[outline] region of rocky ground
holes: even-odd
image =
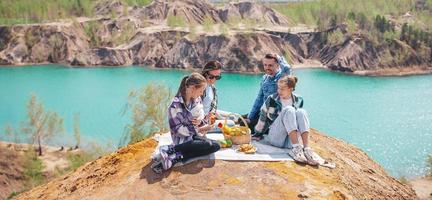
[[[25,184],[26,181],[24,175],[24,153],[28,150],[29,146],[26,144],[17,144],[8,142],[4,142],[0,141],[0,199],[6,199],[12,192],[18,193],[26,189]],[[60,151],[60,148],[47,146],[43,146],[43,156],[38,157],[41,159],[44,166],[43,173],[45,179],[49,180],[55,177],[56,170],[63,170],[69,167],[69,163],[67,159],[67,153],[68,153],[67,149]],[[77,152],[80,150],[68,151],[71,152]]]
[[[423,200],[432,200],[432,177],[422,177],[412,180],[410,180],[409,183],[413,188],[415,190],[418,197]]]
[[[187,165],[178,167],[161,175],[154,174],[150,169],[151,161],[150,156],[157,144],[155,140],[149,139],[123,148],[114,153],[87,164],[73,172],[18,196],[17,199],[156,199],[213,199],[217,198],[230,199],[370,199],[418,199],[413,189],[409,186],[388,175],[383,168],[371,159],[362,151],[357,148],[342,141],[323,135],[314,130],[311,134],[312,146],[321,155],[336,163],[337,167],[333,169],[300,165],[293,162],[231,162],[218,160],[214,161],[205,160],[193,162]]]

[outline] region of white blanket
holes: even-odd
[[[272,146],[264,140],[260,141],[252,141],[252,144],[257,148],[257,152],[254,154],[246,154],[242,152],[237,152],[238,145],[234,145],[230,148],[223,148],[213,154],[192,159],[188,160],[185,164],[196,160],[207,159],[233,160],[244,161],[294,161],[288,154],[289,149],[285,149]],[[158,146],[156,149],[157,152],[159,147],[160,146],[172,144],[172,141],[170,133],[166,133],[161,135],[155,135],[154,139],[158,141]],[[223,140],[224,138],[222,134],[218,133],[210,134],[206,134],[207,138],[215,140]],[[325,166],[330,168],[334,168],[336,166],[332,163],[327,163],[324,159],[317,155],[320,159],[319,161],[320,165]]]

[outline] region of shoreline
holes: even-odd
[[[425,200],[432,200],[432,176],[425,176],[421,177],[417,177],[413,179],[407,181],[409,185],[413,188],[419,198]]]
[[[398,69],[389,69],[371,70],[355,71],[351,74],[355,75],[364,76],[385,77],[393,76],[397,77],[406,76],[421,75],[425,75],[432,74],[432,68],[427,68],[416,66],[411,66],[413,67]]]
[[[413,66],[405,68],[389,68],[374,70],[362,70],[351,72],[345,72],[333,70],[330,69],[317,60],[307,60],[306,62],[302,63],[291,64],[292,69],[324,69],[334,73],[338,73],[346,75],[360,76],[367,77],[400,77],[407,76],[424,75],[428,75],[432,74],[432,68],[428,68],[417,66]],[[56,65],[67,68],[86,68],[90,69],[95,68],[105,68],[109,69],[116,68],[142,67],[154,70],[172,70],[189,71],[194,72],[199,71],[200,68],[161,68],[145,65],[129,65],[107,66],[73,66],[68,64],[56,63],[21,63],[14,65],[0,65],[0,69],[3,68],[30,67],[34,66],[51,65]],[[257,75],[265,73],[263,72],[256,72],[248,71],[244,72],[240,71],[223,71],[223,73],[239,74],[250,75]]]

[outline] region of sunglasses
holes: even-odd
[[[208,73],[207,78],[212,79],[220,80],[222,77],[223,76],[216,76],[209,74]]]

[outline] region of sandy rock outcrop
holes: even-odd
[[[312,146],[320,154],[336,163],[337,167],[332,169],[299,165],[293,162],[236,162],[203,160],[177,167],[160,175],[155,174],[150,170],[151,161],[150,156],[157,143],[151,139],[139,142],[121,149],[114,153],[87,164],[73,172],[18,196],[17,199],[105,199],[180,199],[184,198],[209,199],[221,198],[226,199],[364,199],[417,199],[414,192],[411,188],[388,175],[385,170],[359,149],[342,141],[323,135],[313,130],[311,136]]]
[[[269,24],[273,25],[286,26],[294,24],[289,21],[286,17],[277,12],[272,9],[262,5],[251,2],[237,2],[235,3],[231,3],[227,5],[219,10],[219,15],[220,19],[224,22],[243,20],[253,21],[258,24]]]
[[[206,1],[196,0],[185,0],[177,1],[161,0],[157,0],[148,6],[143,8],[133,8],[130,12],[131,15],[140,18],[144,17],[145,18],[156,23],[160,23],[165,20],[170,16],[179,20],[186,20],[186,23],[191,24],[202,24],[206,18],[212,19],[210,20],[216,23],[221,21],[218,15],[218,10],[212,5]]]
[[[0,199],[5,199],[13,192],[19,193],[24,187],[24,178],[23,171],[24,173],[23,164],[24,160],[22,159],[22,155],[18,155],[16,151],[12,149],[6,148],[0,141],[0,151],[1,149],[0,158]]]
[[[291,64],[300,64],[310,60],[321,64],[331,70],[362,75],[396,75],[426,73],[432,72],[432,48],[423,45],[416,49],[402,41],[395,39],[390,42],[379,44],[360,34],[348,35],[344,24],[322,31],[305,30],[293,32],[289,31],[290,20],[270,8],[260,4],[248,2],[229,3],[219,8],[205,1],[195,0],[182,0],[178,1],[158,0],[145,7],[129,7],[120,1],[114,0],[105,0],[96,5],[95,10],[97,17],[92,19],[82,19],[69,23],[51,23],[28,25],[0,26],[0,65],[14,65],[56,63],[75,66],[89,66],[106,65],[110,66],[145,65],[161,68],[180,68],[184,69],[199,68],[206,62],[214,58],[223,62],[225,71],[236,72],[257,73],[262,72],[261,59],[267,53],[271,52],[286,56]],[[335,31],[343,34],[340,42],[329,42],[329,38]],[[181,27],[168,27],[170,20],[184,21],[185,25]],[[244,24],[239,27],[229,27],[230,19]],[[254,27],[248,27],[247,23],[252,23]],[[208,29],[208,23],[215,26]]]
[[[45,24],[41,25],[22,25],[10,27],[1,27],[4,28],[9,28],[10,32],[12,36],[9,42],[0,53],[0,63],[6,65],[18,65],[30,63],[53,63],[70,64],[78,54],[89,50],[89,44],[86,40],[86,37],[82,30],[73,26],[68,24],[64,25],[54,24]]]

